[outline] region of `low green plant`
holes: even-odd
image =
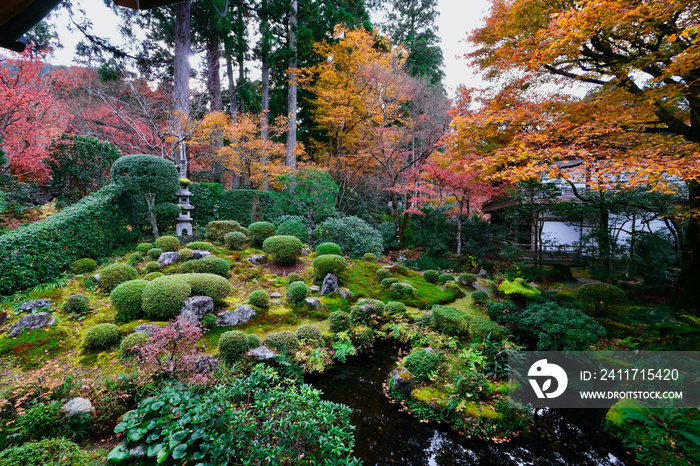
[[[391,273],[388,269],[383,268],[379,268],[378,270],[377,268],[376,275],[377,279],[380,283],[385,279],[390,277]]]
[[[17,446],[12,446],[0,452],[0,465],[5,466],[61,466],[65,465],[76,466],[88,466],[91,464],[89,454],[81,449],[75,442],[64,438],[49,438],[34,442],[30,442]]]
[[[179,261],[184,262],[191,260],[194,258],[194,253],[192,249],[188,248],[183,248],[178,251],[179,255]]]
[[[272,256],[272,261],[277,264],[282,265],[290,265],[295,263],[301,255],[302,247],[301,241],[296,236],[290,236],[276,235],[265,239],[262,246],[264,251],[268,254]]]
[[[196,242],[191,242],[186,244],[186,248],[193,250],[205,250],[210,252],[214,252],[215,247],[211,242],[201,241],[194,241]]]
[[[115,324],[107,323],[101,323],[87,329],[84,338],[84,344],[87,349],[105,349],[120,341],[119,329]]]
[[[90,258],[83,258],[75,261],[71,263],[71,269],[74,273],[79,274],[83,274],[88,273],[93,271],[97,268],[97,264],[95,260]]]
[[[444,284],[448,281],[455,281],[455,279],[454,275],[445,273],[446,274],[443,274],[439,275],[439,282],[443,284]]]
[[[202,327],[207,330],[211,330],[216,327],[217,323],[217,318],[216,314],[211,313],[207,313],[209,314],[204,315],[201,321]]]
[[[318,326],[310,324],[304,324],[297,328],[296,335],[299,341],[315,342],[321,339],[321,332]]]
[[[423,382],[427,381],[438,371],[441,360],[440,354],[436,352],[430,352],[425,349],[418,349],[409,354],[404,360],[404,365],[414,376],[417,380]]]
[[[290,284],[296,282],[303,282],[304,280],[302,276],[298,273],[294,272],[287,274],[287,283]]]
[[[230,233],[236,232],[244,234],[245,229],[240,224],[240,223],[234,220],[219,220],[210,222],[207,225],[205,234],[205,238],[212,241],[221,242],[225,242],[226,235]]]
[[[289,284],[287,291],[287,297],[290,302],[297,304],[304,302],[304,301],[308,295],[308,287],[304,282],[300,281],[296,281]]]
[[[342,251],[339,245],[335,243],[331,242],[320,243],[316,248],[316,253],[319,255],[325,255],[329,254],[338,255],[342,255]]]
[[[87,315],[90,312],[91,308],[88,297],[83,294],[73,294],[68,297],[65,301],[63,305],[63,311],[70,315],[81,316]]]
[[[159,263],[155,261],[147,262],[144,268],[144,271],[146,274],[160,271],[162,267]]]
[[[139,354],[139,347],[145,343],[150,337],[146,332],[134,332],[124,337],[121,342],[119,347],[118,354],[123,361],[134,357]]]
[[[437,271],[433,270],[426,270],[423,274],[423,278],[429,283],[430,283],[434,284],[439,282],[440,280],[440,275]]]
[[[477,281],[477,276],[473,274],[469,273],[464,273],[459,275],[458,280],[461,284],[465,285],[470,286],[475,282]]]
[[[232,364],[240,360],[250,348],[248,344],[247,336],[243,331],[235,330],[225,332],[219,337],[218,346],[220,356],[223,361],[229,364]]]
[[[385,278],[381,280],[381,283],[382,287],[387,289],[391,287],[393,284],[401,282],[399,278],[391,277],[389,278]]]
[[[155,247],[156,246],[152,243],[141,243],[136,246],[136,251],[141,252],[139,253],[145,254],[151,249]]]
[[[299,341],[294,333],[290,331],[284,331],[280,332],[274,332],[267,335],[263,341],[263,345],[275,349],[284,354],[290,354],[299,347]]]
[[[489,299],[488,293],[485,293],[487,292],[480,290],[478,290],[473,292],[471,296],[474,303],[482,305],[487,303]]]
[[[463,398],[471,400],[483,400],[492,394],[491,386],[489,381],[483,373],[473,368],[462,371],[460,371],[455,374],[453,382],[456,392]]]
[[[276,233],[276,228],[271,222],[257,222],[251,223],[248,227],[248,235],[252,242],[254,247],[261,247],[263,243],[266,239],[275,235]]]
[[[261,339],[255,334],[246,334],[246,340],[249,348],[257,348],[257,347],[261,346]]]
[[[152,272],[145,275],[144,275],[143,279],[149,281],[151,281],[157,278],[163,277],[165,275],[161,272]]]
[[[150,249],[147,253],[148,257],[154,261],[158,260],[164,251],[160,248],[155,247],[155,248]]]
[[[161,249],[166,252],[171,252],[180,250],[180,243],[177,237],[173,236],[169,236],[160,236],[155,242],[155,247]]]
[[[130,265],[117,263],[116,264],[112,264],[101,270],[99,282],[101,289],[106,293],[110,293],[116,286],[124,282],[138,278],[138,272]]]
[[[405,304],[401,302],[391,301],[385,304],[385,311],[390,315],[405,315],[407,312],[407,308]]]
[[[352,329],[352,340],[354,344],[357,348],[371,348],[376,340],[376,334],[374,330],[366,326],[358,326]]]
[[[180,312],[184,304],[185,299],[191,294],[191,287],[187,281],[177,276],[164,276],[149,282],[142,292],[142,307],[147,317],[152,320],[164,321],[169,320],[177,316]]]
[[[626,295],[623,290],[613,285],[602,283],[587,283],[577,289],[576,296],[585,307],[587,313],[594,316],[601,316],[619,308],[626,302]]]
[[[313,260],[314,275],[316,282],[321,283],[329,272],[330,273],[338,277],[343,273],[347,266],[347,260],[341,256],[337,255],[320,255]]]
[[[330,314],[328,318],[330,331],[334,333],[347,332],[352,328],[352,320],[351,315],[346,312],[342,311],[335,311]]]
[[[247,236],[243,233],[239,231],[234,231],[226,234],[224,238],[224,242],[228,250],[240,251],[246,248],[248,240]]]

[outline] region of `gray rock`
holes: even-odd
[[[338,290],[338,278],[334,275],[332,273],[328,273],[324,279],[322,284],[320,294],[324,296],[328,295]]]
[[[301,255],[303,256],[307,256],[311,253],[310,252],[309,248],[306,248],[302,249]]]
[[[274,352],[265,346],[261,346],[250,350],[247,354],[252,357],[260,361],[268,360],[274,358],[275,354]]]
[[[281,298],[282,295],[281,294],[277,292],[274,292],[270,294],[270,298]]]
[[[488,276],[488,274],[486,270],[484,269],[480,269],[478,273],[478,277],[485,278],[489,277]]]
[[[153,336],[160,327],[158,325],[152,324],[140,324],[133,329],[134,332],[142,332],[148,334],[149,336]]]
[[[317,285],[313,285],[309,287],[309,291],[314,292],[318,292],[320,291],[320,287]]]
[[[201,355],[194,360],[195,373],[203,373],[212,372],[218,370],[219,366],[219,361],[218,359],[208,355]]]
[[[413,387],[413,381],[414,377],[412,373],[405,368],[401,368],[401,370],[393,370],[392,376],[394,388],[400,392],[405,393],[410,393]]]
[[[310,307],[314,309],[318,309],[322,308],[322,304],[319,297],[308,297],[305,299],[305,303]]]
[[[355,295],[347,288],[342,287],[337,290],[337,291],[340,297],[344,299],[350,299]]]
[[[202,319],[205,314],[210,313],[214,311],[214,302],[212,298],[208,296],[194,296],[186,299],[183,307],[181,311],[180,316],[188,320],[194,320],[198,321]]]
[[[488,293],[489,292],[488,288],[478,282],[474,282],[472,285],[472,287],[476,290],[486,292]]]
[[[224,327],[237,325],[241,323],[246,322],[256,315],[256,311],[249,305],[239,305],[235,310],[228,310],[222,313],[217,316],[217,325]]]
[[[263,265],[267,263],[267,260],[265,255],[251,255],[250,257],[246,258],[246,262],[247,261],[253,265]]]
[[[92,277],[95,281],[99,283],[101,275],[102,274],[98,273],[92,276]]]
[[[63,405],[64,417],[66,418],[70,418],[76,415],[82,414],[86,414],[95,411],[90,401],[88,399],[77,397],[70,400]]]
[[[407,260],[407,256],[403,254],[402,254],[398,256],[397,260],[400,262],[405,262]]]
[[[281,301],[277,300],[273,300],[275,301],[271,301],[271,305],[280,305],[281,303]]]
[[[36,329],[54,325],[56,320],[47,312],[40,312],[23,316],[17,321],[8,335],[8,337],[14,337],[20,334],[25,329]]]
[[[176,251],[171,252],[163,252],[156,261],[163,267],[165,267],[173,265],[179,261],[180,257],[179,253]]]
[[[49,299],[40,299],[24,302],[16,309],[21,312],[33,312],[39,309],[46,308],[50,308],[53,303],[53,301]]]
[[[435,353],[435,350],[433,348],[429,347],[427,349],[426,347],[424,351],[427,353]]]
[[[211,252],[204,250],[193,250],[193,258],[194,260],[198,260],[211,255]]]
[[[137,446],[128,450],[129,456],[131,458],[145,458],[146,456],[146,449],[144,445],[139,445]]]

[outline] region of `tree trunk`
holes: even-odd
[[[459,204],[459,209],[457,217],[457,248],[456,253],[458,256],[461,254],[462,246],[461,233],[462,235],[462,219],[461,219],[463,208],[463,204],[461,201]]]
[[[226,58],[226,67],[228,83],[228,90],[230,105],[230,115],[231,119],[234,124],[237,122],[237,105],[236,90],[235,81],[233,75],[233,61],[232,57],[228,56]]]
[[[156,215],[154,211],[155,199],[154,194],[150,193],[144,193],[144,195],[148,210],[150,218],[150,222],[152,227],[152,231],[155,239],[159,239],[159,234]]]
[[[309,221],[309,222],[308,242],[307,242],[309,249],[313,243],[313,236],[315,228],[315,221],[313,213],[313,209],[309,209],[307,212],[307,217]]]
[[[297,118],[297,87],[296,83],[297,77],[296,69],[298,65],[297,60],[297,18],[298,0],[292,0],[289,21],[289,46],[291,54],[289,64],[290,72],[288,90],[288,124],[287,145],[286,166],[296,170]]]
[[[688,183],[690,201],[691,215],[689,219],[684,241],[681,265],[681,271],[675,286],[672,301],[675,307],[700,315],[700,294],[698,291],[698,285],[700,282],[700,216],[695,209],[700,208],[700,183],[692,181]]]
[[[189,58],[191,51],[191,13],[190,8],[191,2],[189,0],[177,4],[176,10],[175,43],[173,86],[174,106],[178,115],[180,127],[177,135],[179,140],[175,158],[180,177],[187,177],[188,166],[187,153],[184,141],[184,130],[189,114],[189,104],[190,92],[189,87],[190,69]]]
[[[261,19],[260,31],[262,36],[261,41],[261,112],[261,138],[263,142],[269,140],[269,103],[270,81],[270,45],[269,36],[270,32],[269,27],[269,13],[267,9],[268,0],[263,0],[260,13]],[[263,190],[267,191],[270,187],[266,179],[263,185]],[[267,165],[267,157],[262,156],[261,161],[263,166]]]
[[[220,61],[221,57],[219,40],[216,35],[211,35],[206,42],[207,68],[207,86],[210,99],[210,107],[211,111],[223,112],[223,106],[221,89],[220,66]],[[222,163],[215,159],[212,165],[213,171],[216,178],[222,186],[225,182],[224,176],[225,172]],[[215,132],[213,137],[212,146],[216,154],[223,146],[223,133],[220,129]]]

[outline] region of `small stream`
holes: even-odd
[[[507,443],[497,444],[459,436],[446,425],[435,423],[422,423],[408,414],[399,411],[383,394],[382,385],[396,361],[399,347],[389,342],[376,342],[373,352],[349,358],[347,363],[333,367],[324,374],[307,376],[306,381],[323,391],[325,399],[347,405],[353,409],[352,424],[356,427],[354,455],[362,459],[364,465],[449,466],[472,465],[598,465],[602,466],[635,464],[630,454],[626,453],[617,439],[604,432],[602,428],[605,410],[539,410],[535,415],[534,424],[527,437],[519,437]]]

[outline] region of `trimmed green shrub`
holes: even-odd
[[[363,255],[363,260],[369,262],[376,262],[378,259],[377,255],[373,253],[367,253]]]
[[[110,294],[110,300],[112,305],[117,311],[116,319],[117,323],[123,324],[143,317],[144,313],[142,307],[142,295],[143,291],[149,282],[145,280],[131,280],[118,285]]]
[[[472,293],[471,298],[472,296],[472,301],[477,304],[484,304],[488,301],[489,297],[487,293],[481,290],[477,290]]]
[[[623,290],[613,285],[602,283],[588,283],[578,288],[576,294],[577,298],[585,307],[586,312],[591,315],[600,316],[605,314],[623,305],[626,301],[626,295]]]
[[[454,275],[450,274],[443,274],[439,275],[439,282],[444,284],[445,283],[448,281],[454,281],[455,279]]]
[[[178,251],[179,255],[179,261],[184,262],[191,260],[194,258],[194,254],[192,249],[188,248],[183,248]]]
[[[63,311],[68,314],[81,316],[88,314],[91,309],[88,297],[83,294],[73,294],[68,297],[65,301],[63,305]]]
[[[219,275],[207,273],[188,273],[175,276],[189,284],[191,288],[190,295],[197,296],[206,296],[210,297],[216,302],[221,302],[231,293],[232,289],[230,282]]]
[[[187,243],[186,247],[193,250],[205,250],[210,252],[214,252],[215,247],[211,242],[201,241],[197,241],[193,242]]]
[[[508,296],[514,295],[529,299],[535,299],[541,296],[541,292],[536,288],[524,282],[523,278],[517,278],[513,281],[506,280],[498,286],[498,290]]]
[[[240,360],[250,348],[248,344],[247,335],[243,331],[237,330],[223,332],[220,337],[218,343],[219,354],[221,359],[228,364],[232,364]]]
[[[191,286],[180,276],[165,276],[149,282],[142,292],[142,307],[148,318],[152,320],[169,320],[179,315],[185,300],[191,294]]]
[[[315,325],[309,324],[304,324],[297,328],[296,335],[299,341],[304,341],[315,342],[321,339],[321,332],[319,328]]]
[[[290,265],[296,262],[301,255],[302,247],[301,241],[296,236],[286,236],[276,235],[265,239],[262,246],[264,251],[272,256],[272,261],[277,264],[282,265]]]
[[[315,250],[318,255],[328,255],[326,254],[342,255],[342,251],[339,245],[332,242],[326,242],[318,245]]]
[[[139,352],[137,347],[145,343],[150,337],[146,332],[134,332],[124,337],[121,342],[119,347],[118,354],[121,359],[125,360],[136,356]]]
[[[473,274],[469,273],[464,273],[459,275],[458,280],[461,284],[469,286],[472,286],[473,283],[477,281],[477,276]]]
[[[97,264],[95,260],[90,258],[83,258],[75,261],[71,264],[71,269],[74,273],[78,274],[82,274],[92,272],[97,268]]]
[[[287,275],[287,283],[290,284],[298,281],[302,282],[304,281],[302,277],[299,273],[293,272]]]
[[[225,235],[224,240],[227,249],[238,251],[245,249],[248,240],[247,236],[243,233],[239,231],[230,232]]]
[[[120,340],[120,336],[118,328],[115,324],[107,323],[101,323],[87,329],[84,336],[84,344],[87,349],[104,349],[116,343]]]
[[[390,315],[398,315],[396,314],[402,315],[407,313],[407,307],[404,303],[395,301],[391,301],[385,304],[385,311]]]
[[[320,255],[314,259],[313,264],[315,279],[318,283],[322,282],[328,273],[331,273],[336,276],[339,277],[346,268],[347,267],[347,263],[346,259],[338,255]]]
[[[261,222],[254,222],[248,226],[248,235],[252,242],[254,247],[261,247],[263,243],[266,239],[275,235],[276,231],[275,227],[272,223],[263,221]]]
[[[575,292],[570,290],[560,290],[554,294],[553,298],[559,305],[564,304],[568,307],[579,307],[573,304],[576,302],[577,297]]]
[[[153,272],[146,274],[143,278],[144,280],[151,281],[164,276],[165,275],[161,272]]]
[[[440,276],[438,272],[434,270],[426,270],[423,275],[423,277],[428,283],[432,283],[433,284],[438,283],[440,279]]]
[[[499,302],[491,301],[486,303],[486,309],[489,315],[489,317],[493,322],[503,323],[507,321],[509,317],[507,315],[515,313],[519,310],[515,304],[508,302]]]
[[[141,243],[136,246],[136,251],[141,252],[139,253],[145,254],[151,249],[155,247],[154,243]]]
[[[439,367],[441,358],[439,353],[435,352],[429,352],[424,349],[418,349],[407,356],[404,361],[405,367],[415,376],[416,380],[422,382],[430,380],[431,375],[437,371]]]
[[[186,273],[204,273],[215,274],[225,278],[228,278],[230,266],[226,260],[213,256],[209,256],[198,260],[191,260],[183,263],[178,266],[177,273],[181,274]]]
[[[220,242],[224,242],[226,235],[232,232],[242,232],[243,228],[240,223],[234,220],[220,220],[207,223],[205,238],[212,241]]]
[[[402,283],[398,282],[400,283],[395,283],[391,284],[391,291],[405,297],[415,297],[417,293],[416,289],[412,285],[408,283]]]
[[[390,277],[391,273],[388,269],[383,268],[379,268],[378,270],[377,268],[376,275],[377,279],[381,284],[381,281],[385,279]]]
[[[151,248],[147,253],[148,257],[155,261],[160,257],[163,252],[164,251],[160,248]]]
[[[101,288],[105,293],[109,293],[118,285],[124,282],[138,278],[138,273],[134,268],[126,264],[115,263],[117,264],[112,264],[101,270],[99,283]]]
[[[383,247],[382,234],[364,221],[364,220],[354,216],[339,218],[329,218],[318,225],[314,231],[314,235],[316,242],[334,242],[339,246],[343,252],[352,258],[360,258],[366,253],[381,254]]]
[[[289,354],[299,348],[299,342],[296,335],[290,331],[283,331],[281,332],[274,332],[267,335],[263,341],[263,345],[269,348],[273,348],[284,354]]]
[[[331,312],[328,318],[329,324],[329,328],[331,332],[336,333],[348,331],[352,328],[352,320],[351,315],[346,312],[342,311],[335,311]]]
[[[386,278],[380,281],[383,288],[391,288],[392,285],[400,282],[400,278],[390,277],[391,278]]]
[[[277,225],[276,232],[279,235],[288,235],[297,237],[302,243],[308,242],[309,227],[307,223],[299,219],[291,218]]]
[[[247,301],[252,305],[259,308],[265,309],[269,308],[270,298],[268,293],[264,290],[256,290],[251,292]]]
[[[359,348],[360,347],[368,348],[372,346],[376,340],[376,334],[374,330],[366,326],[358,326],[353,329],[352,334],[352,340],[355,346]]]
[[[246,334],[246,340],[249,348],[252,349],[261,346],[261,339],[255,334]]]
[[[28,465],[37,466],[60,466],[64,465],[77,466],[87,466],[91,465],[89,456],[87,452],[81,450],[77,444],[63,437],[57,438],[48,438],[35,442],[28,442],[18,446],[12,446],[0,452],[0,465],[5,466],[24,466]]]
[[[171,252],[180,250],[180,243],[177,237],[173,236],[160,236],[155,242],[156,248],[159,248],[166,252]]]
[[[303,303],[308,295],[308,287],[304,282],[298,281],[289,284],[287,290],[287,297],[289,301],[296,304]]]
[[[160,271],[162,267],[161,267],[160,263],[159,263],[155,261],[151,261],[151,262],[146,263],[144,270],[146,274]]]
[[[217,315],[212,313],[207,313],[209,314],[204,315],[201,321],[202,327],[207,330],[210,330],[216,327],[217,323]]]
[[[468,316],[464,311],[448,306],[434,305],[432,309],[432,322],[437,331],[449,335],[456,335],[454,336],[465,335],[468,333]]]

